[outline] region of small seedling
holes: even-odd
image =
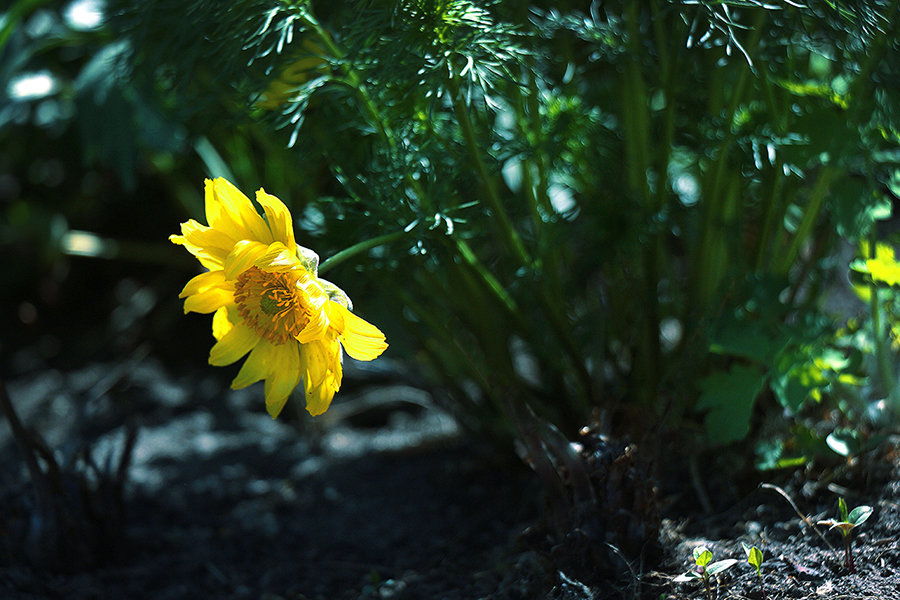
[[[742,546],[747,556],[747,562],[755,568],[759,581],[763,599],[765,600],[766,596],[761,575],[761,565],[764,559],[762,551],[755,546],[751,546],[742,542]]]
[[[693,549],[693,557],[695,565],[692,569],[675,578],[675,582],[686,582],[700,579],[703,583],[706,591],[707,600],[712,600],[712,591],[710,583],[712,577],[736,564],[738,561],[734,559],[726,559],[710,564],[712,558],[712,554],[710,550],[704,546],[700,546]]]
[[[864,505],[856,507],[848,513],[847,506],[845,500],[841,497],[838,504],[840,520],[831,519],[820,521],[817,524],[824,525],[828,525],[830,529],[838,528],[841,533],[844,541],[845,559],[845,564],[851,573],[855,573],[855,566],[853,561],[851,548],[852,540],[852,531],[868,519],[871,515],[873,509],[869,506]]]

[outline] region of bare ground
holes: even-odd
[[[363,387],[351,374],[346,393],[324,421],[271,420],[262,409],[261,390],[230,391],[218,374],[182,375],[140,352],[125,360],[68,370],[28,369],[10,382],[8,390],[24,423],[43,434],[61,464],[78,455],[86,439],[97,465],[122,452],[128,420],[136,424],[137,436],[125,483],[122,527],[107,534],[89,565],[36,566],[34,490],[5,421],[0,426],[0,599],[247,598],[295,600],[377,598],[479,599],[707,598],[703,585],[673,581],[689,567],[692,547],[706,544],[716,557],[742,559],[714,584],[711,597],[759,599],[900,598],[900,489],[897,453],[890,443],[838,471],[839,475],[826,483],[825,474],[807,470],[779,482],[810,522],[834,516],[837,495],[846,495],[849,505],[870,504],[875,512],[855,536],[856,573],[844,566],[840,535],[818,526],[825,539],[803,523],[785,498],[772,489],[718,484],[729,492],[712,513],[685,509],[696,491],[688,483],[661,482],[663,559],[657,564],[632,563],[620,573],[599,578],[565,570],[549,550],[522,533],[541,522],[542,494],[536,478],[513,454],[473,440],[421,390],[382,379],[375,387]],[[757,545],[765,553],[761,581],[744,559],[741,541]],[[87,473],[83,463],[73,463],[72,472]]]

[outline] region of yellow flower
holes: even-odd
[[[326,411],[342,380],[341,346],[352,358],[366,361],[376,359],[387,347],[384,334],[374,326],[352,313],[350,300],[341,289],[317,276],[318,256],[312,251],[296,244],[290,212],[280,200],[260,189],[255,198],[264,210],[264,217],[257,212],[249,199],[227,180],[219,178],[205,181],[205,209],[208,227],[192,219],[181,224],[181,235],[170,235],[171,242],[185,247],[208,271],[190,279],[181,293],[185,312],[214,313],[212,328],[216,342],[210,351],[209,364],[225,367],[248,355],[231,386],[236,390],[264,379],[267,411],[274,418],[280,413],[293,389],[303,380],[309,414],[317,415]]]

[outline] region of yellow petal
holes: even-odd
[[[308,323],[296,337],[297,341],[303,344],[322,339],[328,330],[329,320],[326,308],[329,303],[327,294],[314,276],[308,270],[302,269],[294,273],[298,275],[297,288],[305,294],[304,304],[307,308]]]
[[[267,271],[274,272],[282,272],[302,270],[302,266],[297,258],[295,250],[289,248],[280,242],[274,242],[268,246],[265,253],[257,258],[254,266]]]
[[[330,405],[334,395],[339,389],[342,378],[342,367],[340,359],[339,346],[333,337],[330,341],[319,341],[301,346],[301,369],[304,375],[306,406],[308,412],[314,416],[324,413]]]
[[[239,238],[235,238],[229,235],[225,232],[202,224],[190,218],[189,220],[181,224],[181,228],[182,234],[188,243],[199,247],[211,253],[218,253],[227,255],[233,245]]]
[[[270,366],[274,361],[274,353],[277,348],[265,340],[261,340],[250,353],[230,387],[234,389],[240,389],[248,386],[262,379],[266,378],[269,372]]]
[[[182,291],[179,295],[179,298],[184,298],[188,296],[204,292],[215,287],[223,287],[227,285],[223,270],[213,270],[198,275],[191,279],[184,287]]]
[[[207,216],[212,227],[223,231],[237,240],[247,239],[269,244],[273,241],[271,233],[265,222],[255,209],[249,199],[232,184],[224,178],[217,178],[212,183],[212,198],[210,198],[210,184],[207,184],[207,200],[206,204]]]
[[[224,259],[224,273],[227,279],[234,279],[244,271],[254,265],[258,260],[262,256],[267,252],[267,246],[259,242],[248,240],[243,240],[235,244],[231,253]]]
[[[223,307],[234,303],[234,291],[220,287],[213,287],[206,290],[187,297],[184,303],[184,310],[185,314],[189,312],[208,313],[214,312]]]
[[[199,248],[191,245],[185,240],[184,236],[171,235],[168,239],[177,245],[182,245],[193,255],[197,258],[201,265],[210,270],[214,270],[221,269],[223,264],[222,260],[210,257]]]
[[[305,396],[306,400],[306,409],[311,416],[317,416],[323,414],[329,408],[337,389],[332,386],[323,384],[323,385],[306,390]]]
[[[376,327],[348,310],[343,306],[333,301],[326,304],[331,325],[338,331],[340,341],[344,349],[352,358],[363,361],[373,360],[381,354],[388,346],[383,333]]]
[[[209,226],[229,236],[236,241],[246,237],[246,233],[240,223],[235,221],[232,217],[230,213],[226,211],[217,194],[215,181],[207,178],[204,183],[204,196],[205,212]]]
[[[273,418],[277,417],[285,405],[290,394],[299,382],[301,374],[300,370],[299,347],[294,343],[287,343],[275,347],[271,360],[271,367],[265,382],[265,389],[266,409]]]
[[[300,344],[307,344],[322,339],[327,333],[329,324],[325,310],[317,310],[313,309],[308,315],[310,319],[306,325],[295,338]]]
[[[300,366],[307,390],[311,387],[317,387],[324,381],[332,361],[326,343],[322,341],[316,341],[311,343],[300,345]]]
[[[215,344],[211,350],[209,358],[209,364],[216,366],[223,366],[231,364],[235,362],[251,351],[256,344],[260,341],[260,337],[251,329],[241,323],[235,323],[231,330]]]
[[[227,307],[222,307],[217,310],[213,316],[212,331],[213,335],[216,340],[221,340],[233,327],[235,322],[237,322],[237,318],[231,319]]]
[[[173,235],[169,238],[174,244],[182,245],[204,265],[211,270],[221,269],[224,259],[228,254],[234,244],[234,240],[222,232],[203,225],[194,220],[189,220],[181,224],[182,235]]]
[[[267,193],[262,188],[256,192],[256,200],[263,208],[267,218],[268,225],[271,231],[274,241],[281,242],[287,248],[295,248],[295,240],[291,213],[280,199]]]

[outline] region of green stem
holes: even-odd
[[[520,264],[524,266],[531,266],[532,262],[502,203],[493,178],[489,172],[481,156],[480,146],[475,135],[474,128],[466,104],[460,92],[458,78],[454,73],[450,81],[453,108],[465,142],[470,159],[484,188],[487,202],[498,226],[505,244],[514,255]]]
[[[465,240],[456,237],[456,249],[462,259],[472,270],[476,272],[486,287],[491,293],[506,309],[514,317],[519,314],[515,300],[509,295],[497,279],[482,265],[477,256]]]
[[[626,64],[621,88],[622,94],[621,100],[624,131],[625,159],[629,192],[639,205],[643,218],[650,228],[656,228],[651,223],[662,206],[658,203],[664,200],[664,194],[652,199],[647,179],[652,167],[650,140],[650,119],[647,86],[641,68],[641,58],[644,50],[640,47],[641,3],[633,2],[628,4],[626,16],[628,60]],[[634,380],[637,398],[647,406],[653,406],[658,387],[660,353],[659,340],[659,304],[658,300],[660,237],[658,232],[651,229],[647,234],[647,241],[642,245],[641,300],[643,309],[640,315],[638,340],[635,359]],[[665,165],[658,165],[659,187],[664,189]],[[662,71],[666,70],[669,60],[667,56],[660,59]]]
[[[773,179],[769,193],[763,201],[765,206],[762,217],[762,227],[757,245],[754,265],[756,271],[763,271],[766,265],[771,263],[771,249],[773,241],[778,239],[777,233],[783,228],[785,204],[782,200],[782,191],[786,178],[782,172],[782,161],[777,156],[771,172]]]
[[[407,231],[398,231],[362,241],[336,253],[321,263],[318,268],[319,275],[350,258],[360,253],[375,247],[393,242],[400,239],[406,235]]]
[[[787,274],[799,255],[802,248],[808,242],[822,209],[831,183],[836,173],[835,167],[827,166],[823,168],[810,194],[809,201],[788,249],[782,257],[778,271],[782,274]]]

